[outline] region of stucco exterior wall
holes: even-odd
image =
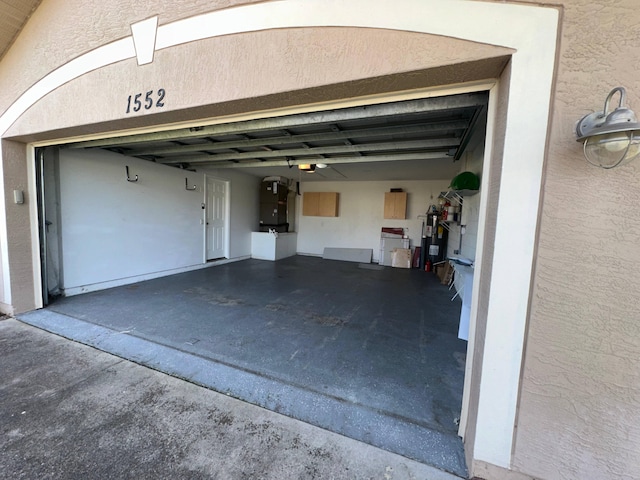
[[[155,52],[154,63],[141,66],[132,58],[91,72],[54,90],[23,115],[7,132],[7,136],[31,139],[39,132],[49,132],[55,124],[54,135],[61,136],[78,126],[83,133],[105,130],[104,122],[116,122],[107,129],[119,129],[154,123],[166,123],[323,101],[428,86],[463,82],[495,75],[507,61],[508,49],[437,36],[405,32],[355,28],[326,28],[272,30],[216,37]],[[164,107],[126,113],[129,95],[165,89]],[[132,17],[117,20],[127,25],[133,22]],[[447,71],[443,66],[456,66]]]
[[[7,304],[5,308],[8,313],[20,312],[33,308],[34,303],[33,272],[31,245],[30,214],[29,207],[31,203],[35,201],[35,192],[30,191],[27,178],[27,166],[24,160],[26,149],[24,144],[7,140],[2,140],[1,144],[3,164],[4,199],[6,207],[8,261],[11,274],[10,278],[3,278],[4,281],[9,281],[12,294],[10,304],[6,298],[1,302]],[[24,203],[18,205],[14,201],[14,190],[22,191]]]
[[[0,81],[3,87],[0,93],[0,112],[4,110],[24,89],[64,63],[106,43],[131,35],[130,24],[147,18],[153,15],[159,15],[161,24],[205,12],[254,2],[251,0],[200,0],[167,2],[162,0],[152,0],[141,2],[132,2],[128,0],[111,0],[107,2],[100,2],[93,0],[67,0],[63,2],[48,0],[44,0],[31,17],[15,42],[2,60],[3,67],[0,71]]]
[[[472,472],[488,478],[636,478],[640,471],[640,426],[636,420],[640,405],[640,349],[637,294],[640,289],[640,196],[640,162],[607,172],[588,165],[572,135],[575,122],[591,109],[601,109],[606,95],[617,84],[628,88],[628,104],[640,113],[640,84],[635,67],[640,59],[637,0],[557,0],[562,10],[559,59],[553,102],[538,243],[512,463],[513,473],[475,463]],[[29,140],[217,115],[265,108],[479,79],[501,70],[508,53],[505,49],[429,35],[348,28],[266,31],[219,38],[156,53],[155,63],[139,68],[133,59],[94,72],[59,88],[39,102],[11,128],[10,135]],[[26,88],[62,64],[98,46],[130,34],[129,24],[159,13],[162,23],[243,2],[219,1],[144,2],[79,0],[43,1],[0,67],[0,110],[4,111]],[[12,300],[17,309],[28,309],[32,288],[30,247],[20,242],[30,238],[28,205],[12,205],[12,189],[28,185],[22,144],[3,141],[5,199],[9,234]],[[169,89],[177,101],[155,117],[125,117],[123,101],[142,84]],[[284,71],[289,75],[275,83],[272,75]],[[469,424],[472,432],[475,396],[471,403]],[[497,208],[497,194],[491,196],[488,208]],[[386,54],[371,56],[372,45]],[[489,188],[499,187],[497,172]],[[282,62],[268,63],[275,52]],[[256,64],[263,70],[269,75],[256,75]],[[342,57],[368,61],[333,61]],[[210,64],[200,61],[203,55],[212,57]],[[480,318],[487,305],[478,306]],[[482,348],[474,365],[480,366]]]
[[[513,460],[514,468],[537,478],[552,479],[627,479],[640,478],[640,350],[638,293],[640,286],[640,162],[611,170],[603,170],[587,164],[573,135],[574,124],[591,110],[602,110],[605,97],[612,88],[619,85],[626,86],[629,106],[640,114],[640,83],[637,66],[640,61],[640,13],[637,0],[570,0],[561,2],[563,6],[560,52],[552,114],[536,266]]]

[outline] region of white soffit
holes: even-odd
[[[2,58],[30,16],[42,1],[40,0],[0,0],[0,58]]]
[[[475,447],[475,458],[504,467],[510,466],[512,444],[529,295],[551,92],[555,61],[559,13],[555,8],[465,0],[291,0],[282,0],[247,5],[221,10],[160,26],[157,32],[156,49],[166,48],[200,39],[222,35],[279,28],[337,26],[391,29],[441,35],[516,49],[512,59],[506,134],[491,289]],[[88,72],[119,61],[137,57],[131,35],[82,55],[47,75],[25,92],[0,118],[0,135],[4,133],[28,108],[57,87]],[[0,220],[0,243],[7,245],[6,221]],[[2,252],[6,281],[9,277],[6,249]],[[5,216],[4,193],[0,197],[0,216]],[[35,189],[35,178],[31,178],[31,189]],[[32,232],[37,232],[37,225],[32,225]]]

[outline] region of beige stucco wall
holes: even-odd
[[[463,82],[495,76],[507,61],[509,49],[435,36],[404,32],[356,28],[301,28],[263,31],[212,38],[157,51],[153,63],[141,66],[131,59],[93,71],[53,91],[25,113],[5,136],[29,139],[110,130],[129,127],[227,115],[235,113],[318,102],[384,92]],[[163,108],[125,114],[128,95],[161,88],[166,91]],[[38,136],[33,134],[52,131],[52,124],[54,132]],[[114,125],[104,126],[108,121],[117,121]],[[124,18],[119,21],[126,24],[131,21]],[[79,125],[83,129],[72,132]]]
[[[4,198],[6,206],[7,230],[7,240],[9,267],[11,274],[10,278],[3,278],[4,282],[9,280],[12,294],[11,301],[6,308],[6,313],[15,313],[32,309],[35,301],[31,244],[30,214],[29,207],[31,203],[35,202],[35,192],[30,191],[27,176],[27,165],[25,161],[26,149],[24,144],[2,139],[1,146],[3,166]],[[24,203],[18,205],[14,201],[14,190],[23,191]]]
[[[559,62],[553,102],[534,281],[513,456],[514,478],[635,478],[639,475],[640,427],[637,421],[640,408],[640,342],[638,334],[640,277],[640,187],[640,162],[607,172],[587,165],[573,136],[573,124],[590,109],[600,109],[608,90],[617,85],[627,86],[629,104],[640,113],[640,84],[637,75],[640,39],[637,0],[567,0],[555,2],[562,6]],[[132,59],[91,73],[56,90],[30,109],[10,130],[11,135],[30,140],[210,116],[484,78],[500,72],[509,52],[498,48],[428,35],[358,29],[292,29],[217,38],[156,53],[155,63],[139,68]],[[92,0],[44,1],[0,65],[0,110],[5,110],[26,88],[57,67],[91,49],[130,34],[129,24],[159,13],[161,23],[242,2],[181,1],[103,2]],[[26,166],[19,161],[22,145],[3,143],[8,224],[12,227],[9,259],[14,293],[28,291],[32,284],[30,251],[20,241],[28,241],[29,206],[10,205],[10,189],[27,184]],[[123,108],[127,96],[140,90],[139,85],[167,89],[173,97],[164,113],[126,118]],[[509,472],[478,464],[473,472],[493,478],[509,477]],[[29,309],[28,299],[16,295],[16,309]],[[256,75],[256,65],[267,74]],[[371,56],[372,46],[381,54]]]
[[[11,48],[2,59],[0,78],[3,88],[0,92],[0,111],[4,111],[7,107],[24,89],[65,63],[91,50],[124,37],[131,35],[130,24],[150,17],[159,14],[161,25],[200,13],[254,2],[251,0],[203,0],[181,1],[146,0],[142,2],[133,2],[129,0],[110,0],[106,3],[93,0],[69,0],[61,1],[44,0],[29,20]]]
[[[637,0],[564,0],[559,60],[552,116],[539,240],[514,453],[514,469],[545,479],[640,479],[640,303],[640,162],[612,170],[602,170],[587,164],[573,136],[574,123],[591,110],[601,110],[606,96],[613,87],[620,85],[627,87],[629,105],[640,114],[640,80],[637,66],[640,62],[640,13]]]

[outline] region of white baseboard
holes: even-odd
[[[168,270],[112,280],[108,281],[74,287],[69,287],[64,289],[64,296],[72,296],[106,289],[120,286],[133,284],[139,282],[172,275],[221,265],[244,260],[251,258],[247,256],[236,257],[232,259],[222,259],[200,264]],[[2,304],[0,304],[0,311],[2,311]]]

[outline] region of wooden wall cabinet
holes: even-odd
[[[384,200],[384,219],[406,219],[407,199],[407,192],[386,192]]]
[[[339,197],[339,192],[303,192],[303,210],[302,215],[307,216],[338,217]]]

